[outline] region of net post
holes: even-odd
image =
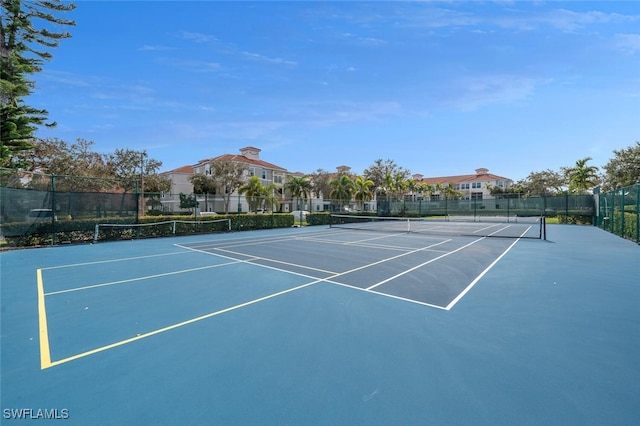
[[[542,216],[541,223],[541,238],[546,241],[547,240],[546,225],[546,216]]]
[[[175,235],[176,233],[176,225],[177,221],[175,220],[173,220],[172,223],[172,234]]]
[[[99,234],[99,224],[97,224],[95,225],[94,234],[93,243],[97,243]]]

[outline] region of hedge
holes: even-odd
[[[192,224],[176,223],[175,234],[172,223],[150,227],[102,229],[99,236],[99,241],[158,237],[197,234],[226,231],[228,229],[220,229],[226,225],[215,225],[219,219],[231,219],[231,231],[241,231],[291,227],[295,224],[293,214],[271,214],[267,215],[247,214],[234,214],[232,215],[219,215],[195,218],[178,215],[172,216],[147,216],[139,218],[138,224],[146,224],[171,221],[188,221],[197,222]],[[96,224],[133,224],[132,218],[110,218],[70,220],[60,220],[53,223],[37,223],[19,222],[2,224],[2,234],[5,246],[14,247],[39,246],[66,243],[80,243],[93,241]]]

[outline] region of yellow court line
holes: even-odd
[[[62,364],[117,347],[158,334],[200,321],[241,308],[266,300],[288,293],[316,284],[323,280],[316,280],[311,282],[292,288],[275,293],[227,308],[207,314],[159,329],[114,343],[52,362],[49,357],[46,365],[43,363],[42,369],[48,368]],[[47,356],[49,355],[47,344]]]
[[[43,287],[42,272],[38,268],[38,295],[40,318],[41,346],[41,368],[43,369],[59,365],[130,343],[187,325],[260,302],[323,282],[338,284],[332,281],[334,278],[386,262],[395,259],[421,251],[427,250],[452,240],[448,239],[424,247],[405,252],[401,254],[384,259],[324,278],[319,278],[251,262],[262,258],[257,257],[243,261],[219,254],[204,251],[176,244],[176,246],[193,251],[200,252],[219,257],[231,259],[237,262],[245,262],[260,267],[282,271],[295,275],[308,277],[314,280],[305,284],[255,299],[217,311],[136,336],[55,361],[51,361],[49,348],[49,344],[44,301],[45,295]],[[366,291],[377,292],[366,289],[362,289]]]
[[[52,365],[51,360],[49,343],[47,319],[46,313],[44,288],[41,269],[37,269],[37,283],[38,303],[39,325],[40,354],[41,364],[41,369],[49,368]]]

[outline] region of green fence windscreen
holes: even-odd
[[[597,203],[597,208],[596,225],[605,230],[640,244],[640,182],[634,185],[628,186],[604,193],[596,191],[595,196]]]
[[[20,246],[45,243],[56,244],[60,239],[67,240],[73,237],[73,233],[82,232],[93,227],[97,221],[111,221],[115,220],[133,223],[137,221],[138,209],[138,193],[128,192],[132,186],[126,182],[85,177],[58,176],[4,169],[0,169],[0,237],[14,245]]]
[[[413,216],[417,217],[430,216],[468,216],[481,218],[483,216],[501,217],[530,216],[544,216],[551,217],[562,216],[583,217],[588,219],[589,223],[594,214],[595,202],[591,195],[526,196],[498,196],[492,199],[475,200],[471,199],[437,199],[406,201],[379,200],[377,211],[379,216]]]

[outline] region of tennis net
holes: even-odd
[[[217,219],[215,220],[189,221],[185,220],[174,220],[148,223],[134,224],[116,224],[114,223],[96,224],[94,234],[94,242],[110,240],[129,239],[157,237],[204,233],[231,232],[231,219]]]
[[[512,216],[486,216],[478,217],[456,216],[422,217],[383,217],[375,216],[331,214],[330,219],[330,227],[335,228],[405,233],[407,232],[440,235],[486,237],[521,238],[546,239],[546,222],[544,217]]]

